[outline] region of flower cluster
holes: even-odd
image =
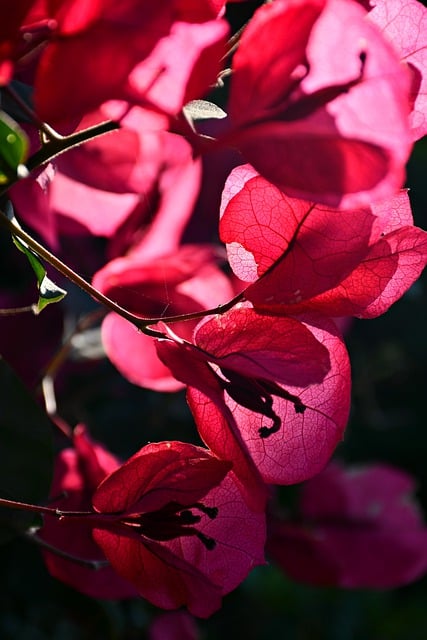
[[[394,500],[411,489],[411,481],[394,469],[378,467],[355,473],[327,465],[347,426],[351,395],[350,363],[337,317],[373,318],[383,313],[411,287],[427,264],[427,233],[414,226],[405,181],[405,166],[415,141],[427,132],[426,91],[427,11],[417,0],[376,0],[370,4],[353,0],[275,0],[260,7],[239,35],[230,39],[225,0],[164,0],[156,1],[16,0],[0,30],[0,81],[4,108],[29,150],[15,166],[4,169],[4,193],[18,218],[55,252],[55,256],[15,227],[15,232],[25,245],[109,308],[101,329],[104,352],[121,374],[132,383],[156,391],[185,391],[203,447],[173,440],[146,445],[123,464],[78,426],[56,460],[50,500],[38,537],[50,573],[92,597],[123,598],[140,595],[164,610],[186,606],[193,615],[207,617],[221,606],[221,597],[237,587],[254,566],[264,563],[264,551],[291,575],[310,582],[354,586],[388,586],[411,580],[426,570],[426,531],[413,507],[394,507]],[[272,502],[272,485],[288,485],[306,481],[298,519],[279,515]],[[9,360],[22,369],[23,354],[12,350]],[[388,572],[371,563],[372,549],[378,547],[377,560]],[[394,524],[402,524],[406,535],[389,533]],[[91,274],[91,284],[76,274]],[[358,556],[346,553],[350,544]]]

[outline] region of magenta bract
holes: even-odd
[[[95,540],[101,547],[117,572],[134,585],[142,596],[162,608],[173,609],[186,605],[193,615],[207,617],[220,606],[221,596],[235,588],[246,576],[252,567],[263,562],[263,548],[265,540],[264,516],[249,511],[229,473],[232,464],[218,459],[205,449],[178,442],[166,442],[146,446],[121,467],[104,480],[94,495],[93,504],[98,514],[105,514],[105,526],[101,518],[93,533]],[[240,535],[242,522],[248,527],[245,536]]]
[[[250,504],[262,504],[262,492],[259,488],[260,479],[267,483],[288,484],[306,479],[323,468],[341,437],[348,417],[349,406],[350,374],[347,353],[333,323],[317,316],[294,318],[264,315],[244,306],[201,323],[194,333],[194,346],[179,340],[158,342],[157,349],[160,357],[171,369],[176,377],[188,385],[188,401],[195,417],[200,435],[217,456],[233,461],[233,471],[239,479]],[[233,337],[238,346],[229,356],[224,347]]]
[[[125,100],[133,104],[147,105],[171,115],[176,114],[188,100],[200,97],[216,79],[228,31],[226,22],[218,18],[210,2],[201,2],[199,11],[187,3],[176,0],[162,0],[154,4],[130,0],[118,4],[104,0],[95,4],[84,1],[56,3],[50,7],[49,16],[55,26],[38,63],[35,84],[35,103],[39,115],[51,123],[62,123],[91,112],[107,100],[116,99]]]
[[[380,28],[384,36],[391,42],[403,64],[407,65],[411,74],[410,103],[411,108],[410,125],[415,140],[420,138],[427,133],[427,119],[426,115],[427,107],[427,82],[425,76],[425,71],[427,63],[427,11],[425,6],[417,0],[373,0],[371,3],[372,9],[366,17]]]
[[[411,581],[422,575],[427,568],[427,530],[423,522],[417,505],[413,500],[414,483],[412,478],[401,470],[381,464],[363,467],[345,468],[335,463],[302,487],[300,506],[300,521],[296,523],[272,516],[267,547],[269,554],[289,575],[299,581],[320,585],[334,585],[353,588],[393,588]]]
[[[149,255],[145,258],[143,250],[137,250],[127,258],[118,258],[109,263],[95,275],[93,283],[99,290],[132,312],[143,317],[159,317],[196,312],[227,301],[233,294],[230,282],[218,267],[214,248],[194,245],[185,245],[173,253],[153,258]],[[158,358],[152,338],[136,330],[131,324],[116,314],[110,313],[102,324],[102,338],[107,355],[122,374],[133,383],[160,391],[176,391],[184,386]],[[175,329],[183,338],[190,339],[197,321],[182,321],[174,325]]]
[[[66,510],[81,511],[90,509],[93,494],[97,486],[105,477],[119,466],[120,462],[101,445],[92,441],[84,426],[80,425],[75,429],[73,441],[74,447],[65,449],[57,456],[51,490],[52,499],[50,506]],[[122,578],[110,566],[95,570],[59,556],[51,552],[45,551],[44,556],[49,572],[55,577],[91,597],[113,599],[135,597],[137,592],[133,586]],[[83,560],[106,561],[105,556],[92,539],[92,527],[89,522],[63,520],[50,516],[45,516],[44,524],[39,534],[43,540],[63,551]]]
[[[414,226],[407,192],[402,191],[394,197],[375,205],[350,211],[342,211],[288,197],[246,165],[236,168],[228,178],[223,194],[220,230],[222,240],[226,243],[230,264],[238,277],[251,283],[245,290],[244,296],[258,309],[279,314],[295,314],[314,311],[333,317],[352,315],[359,317],[374,317],[386,311],[417,279],[427,263],[427,233]]]
[[[355,3],[344,0],[295,0],[291,2],[279,0],[259,8],[245,31],[234,59],[229,110],[233,126],[224,139],[239,149],[247,160],[266,178],[290,195],[346,208],[363,205],[391,195],[402,185],[404,178],[403,168],[412,147],[408,121],[410,106],[408,70],[401,65],[397,54],[384,38],[378,28],[366,19],[364,10]]]

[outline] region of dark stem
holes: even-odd
[[[4,507],[24,511],[28,511],[38,513],[43,513],[54,516],[59,517],[63,517],[63,512],[62,512],[55,508],[40,506],[42,505],[35,505],[18,501],[10,500],[4,498],[0,498],[0,507]]]
[[[35,313],[35,309],[37,308],[37,304],[33,304],[35,305],[30,305],[16,308],[12,308],[0,309],[0,316],[8,316],[17,315],[23,313]]]
[[[86,559],[75,556],[52,545],[38,536],[36,529],[31,529],[25,533],[26,539],[51,552],[60,557],[89,568],[97,570],[110,566],[110,563],[106,560],[94,560]]]
[[[41,120],[23,98],[15,91],[13,87],[9,84],[4,87],[3,89],[14,101],[40,131],[42,131],[48,140],[59,140],[63,141],[67,139],[57,132],[49,125]]]
[[[95,523],[101,526],[105,526],[106,522],[117,521],[117,514],[102,514],[91,511],[68,511],[53,507],[49,507],[38,505],[2,498],[0,498],[0,507],[3,507],[16,510],[25,511],[53,516],[61,520],[69,518],[74,520]]]
[[[61,136],[47,125],[42,129],[50,139],[47,143],[30,157],[25,165],[28,172],[32,171],[72,148],[80,145],[88,141],[120,128],[119,123],[112,121],[106,121],[86,129],[66,136]],[[6,185],[0,190],[0,195],[6,193],[10,187],[18,181],[22,176],[16,175],[10,179]],[[49,134],[43,130],[47,127],[50,133]]]
[[[35,169],[68,150],[72,148],[80,145],[88,141],[120,128],[119,123],[112,121],[106,121],[91,127],[74,133],[67,136],[52,140],[44,145],[44,146],[31,156],[26,164],[27,168],[30,172]]]
[[[0,223],[10,231],[15,236],[26,243],[35,253],[47,262],[68,279],[102,304],[131,322],[140,329],[145,328],[145,322],[147,319],[142,320],[119,305],[97,290],[88,282],[80,276],[42,245],[35,240],[25,231],[17,226],[1,211],[0,214]],[[162,334],[155,332],[157,337]]]
[[[106,313],[104,309],[97,309],[86,314],[77,321],[75,326],[45,368],[40,377],[40,385],[43,380],[46,377],[54,378],[68,356],[72,348],[72,341],[75,336],[89,328],[102,319]]]
[[[161,322],[176,322],[186,320],[201,318],[208,315],[224,313],[231,308],[238,302],[243,299],[243,293],[240,293],[228,302],[213,309],[166,317],[147,318],[138,316],[132,313],[100,292],[88,282],[69,267],[20,227],[16,226],[7,216],[4,212],[0,210],[0,223],[5,227],[14,235],[24,242],[39,256],[47,262],[68,279],[75,284],[101,304],[130,322],[137,328],[146,334],[156,338],[165,338],[164,334],[149,328],[149,325]]]

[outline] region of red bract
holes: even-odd
[[[343,469],[339,464],[333,464],[302,487],[299,522],[271,517],[267,546],[270,556],[292,577],[299,581],[320,585],[333,585],[355,588],[392,588],[412,581],[421,576],[427,569],[427,529],[422,521],[418,506],[413,500],[414,482],[410,476],[400,470],[382,465]]]
[[[293,314],[315,310],[329,316],[354,315],[360,317],[373,317],[382,313],[406,291],[419,276],[427,262],[427,233],[414,227],[408,197],[405,192],[371,207],[349,211],[339,211],[288,197],[260,176],[249,165],[235,168],[228,179],[223,195],[220,229],[221,238],[226,243],[230,263],[237,276],[252,283],[245,291],[245,297],[257,308],[284,314]]]
[[[55,167],[50,163],[41,170],[34,173],[31,177],[20,181],[10,189],[10,196],[17,213],[20,219],[31,228],[38,233],[43,240],[51,247],[56,249],[58,246],[58,226],[54,211],[51,207],[49,201],[50,189],[50,185],[55,175]]]
[[[84,427],[81,425],[75,428],[73,440],[74,448],[64,449],[56,459],[51,493],[52,499],[50,506],[60,509],[77,511],[90,509],[94,490],[105,477],[119,466],[120,462],[100,445],[93,442],[89,437]],[[94,570],[45,550],[44,555],[48,570],[53,576],[92,597],[113,599],[137,596],[136,590],[109,567]],[[81,521],[60,520],[47,515],[39,535],[44,541],[77,558],[105,562],[105,556],[94,542],[91,535],[91,526]]]
[[[33,3],[34,5],[34,0],[20,0],[8,6],[4,16],[2,17],[0,29],[0,85],[7,85],[12,78],[13,72],[13,65],[17,52],[19,41],[19,28],[21,23]]]
[[[141,212],[141,197],[136,193],[117,193],[99,190],[80,182],[74,181],[51,166],[36,178],[29,178],[18,183],[12,190],[12,199],[19,217],[32,227],[40,231],[43,237],[53,246],[58,247],[60,233],[78,236],[89,234],[109,237],[115,234],[120,226],[136,211]]]
[[[199,21],[204,21],[215,18],[223,14],[225,8],[226,0],[204,0],[201,2],[198,0],[179,0],[177,4],[180,11],[185,14],[187,20],[196,22]]]
[[[260,477],[266,483],[289,484],[308,478],[323,468],[341,437],[348,417],[350,377],[348,358],[345,348],[332,322],[307,317],[298,319],[263,315],[250,308],[240,307],[220,316],[216,316],[200,324],[193,336],[194,347],[179,340],[159,342],[157,348],[160,356],[178,378],[189,386],[188,397],[201,437],[219,458],[233,460],[233,469],[242,484],[246,499],[253,505],[262,503],[262,493],[259,489]]]
[[[224,20],[216,19],[217,11],[210,2],[201,2],[198,9],[194,4],[177,0],[164,0],[154,3],[132,0],[118,3],[102,0],[95,4],[81,1],[53,3],[49,8],[49,16],[55,20],[53,32],[39,62],[35,84],[35,105],[41,117],[53,124],[88,113],[110,99],[128,100],[132,104],[148,105],[170,114],[176,114],[187,101],[201,96],[216,79],[228,29]]]
[[[135,113],[134,120],[140,124],[140,132],[124,128],[97,139],[60,157],[37,177],[20,181],[12,189],[12,199],[20,218],[41,233],[54,246],[60,235],[79,236],[93,234],[110,239],[109,250],[111,256],[119,255],[144,238],[144,254],[166,252],[176,247],[191,213],[199,190],[201,163],[193,160],[190,145],[179,136],[161,131],[142,133],[143,116]],[[81,125],[93,124],[91,119],[85,119]]]
[[[375,0],[370,3],[373,7],[367,17],[382,30],[384,35],[391,41],[403,63],[409,66],[412,78],[410,97],[412,110],[410,121],[414,139],[418,139],[427,133],[427,81],[426,77],[427,57],[427,12],[426,7],[416,0]]]
[[[367,203],[393,194],[403,184],[405,164],[412,146],[408,123],[409,105],[409,75],[400,63],[397,55],[375,26],[366,20],[365,13],[356,3],[345,0],[278,0],[258,10],[243,34],[234,58],[229,110],[233,128],[223,139],[239,148],[245,157],[263,175],[286,193],[335,206],[348,207]]]
[[[135,585],[142,596],[161,608],[174,609],[185,605],[196,616],[207,617],[219,608],[222,596],[236,587],[246,576],[252,567],[263,562],[264,528],[264,516],[248,510],[229,473],[231,465],[216,458],[205,449],[178,442],[166,442],[146,446],[121,467],[102,482],[93,498],[93,505],[98,514],[104,514],[105,518],[99,517],[93,536],[117,572]]]
[[[147,197],[160,173],[171,166],[184,164],[191,156],[191,150],[182,138],[163,132],[160,122],[156,128],[153,119],[147,124],[147,113],[138,107],[132,110],[134,125],[131,129],[122,125],[119,129],[97,137],[69,150],[55,159],[55,165],[61,172],[76,182],[80,182],[99,190],[117,193],[140,193]],[[103,109],[84,117],[80,122],[77,129],[85,130],[107,119]]]
[[[232,297],[233,291],[227,278],[219,269],[214,249],[193,245],[186,245],[172,254],[162,255],[156,258],[144,257],[143,252],[112,261],[96,274],[93,281],[95,287],[130,311],[143,317],[158,317],[191,313],[219,305]],[[108,356],[124,377],[136,384],[160,391],[176,391],[183,386],[158,358],[152,338],[139,332],[126,320],[112,312],[105,319],[102,326],[102,340]],[[183,338],[190,339],[196,321],[186,321],[175,324],[175,328]]]

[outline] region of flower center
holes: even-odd
[[[216,545],[215,540],[198,530],[194,525],[200,523],[203,514],[207,516],[211,520],[217,517],[219,510],[215,507],[208,507],[200,503],[196,503],[184,506],[175,502],[171,502],[158,510],[133,516],[126,517],[122,522],[126,525],[138,530],[143,535],[154,540],[162,541],[166,541],[185,536],[194,536],[198,538],[208,550],[214,549]]]
[[[261,438],[265,438],[280,430],[281,426],[281,417],[277,415],[273,408],[273,396],[280,397],[293,403],[296,413],[303,413],[306,408],[298,396],[293,395],[274,382],[269,381],[256,378],[247,378],[233,371],[224,368],[220,368],[226,380],[220,378],[221,384],[230,397],[243,407],[256,412],[272,420],[272,427],[263,426],[258,431]]]

